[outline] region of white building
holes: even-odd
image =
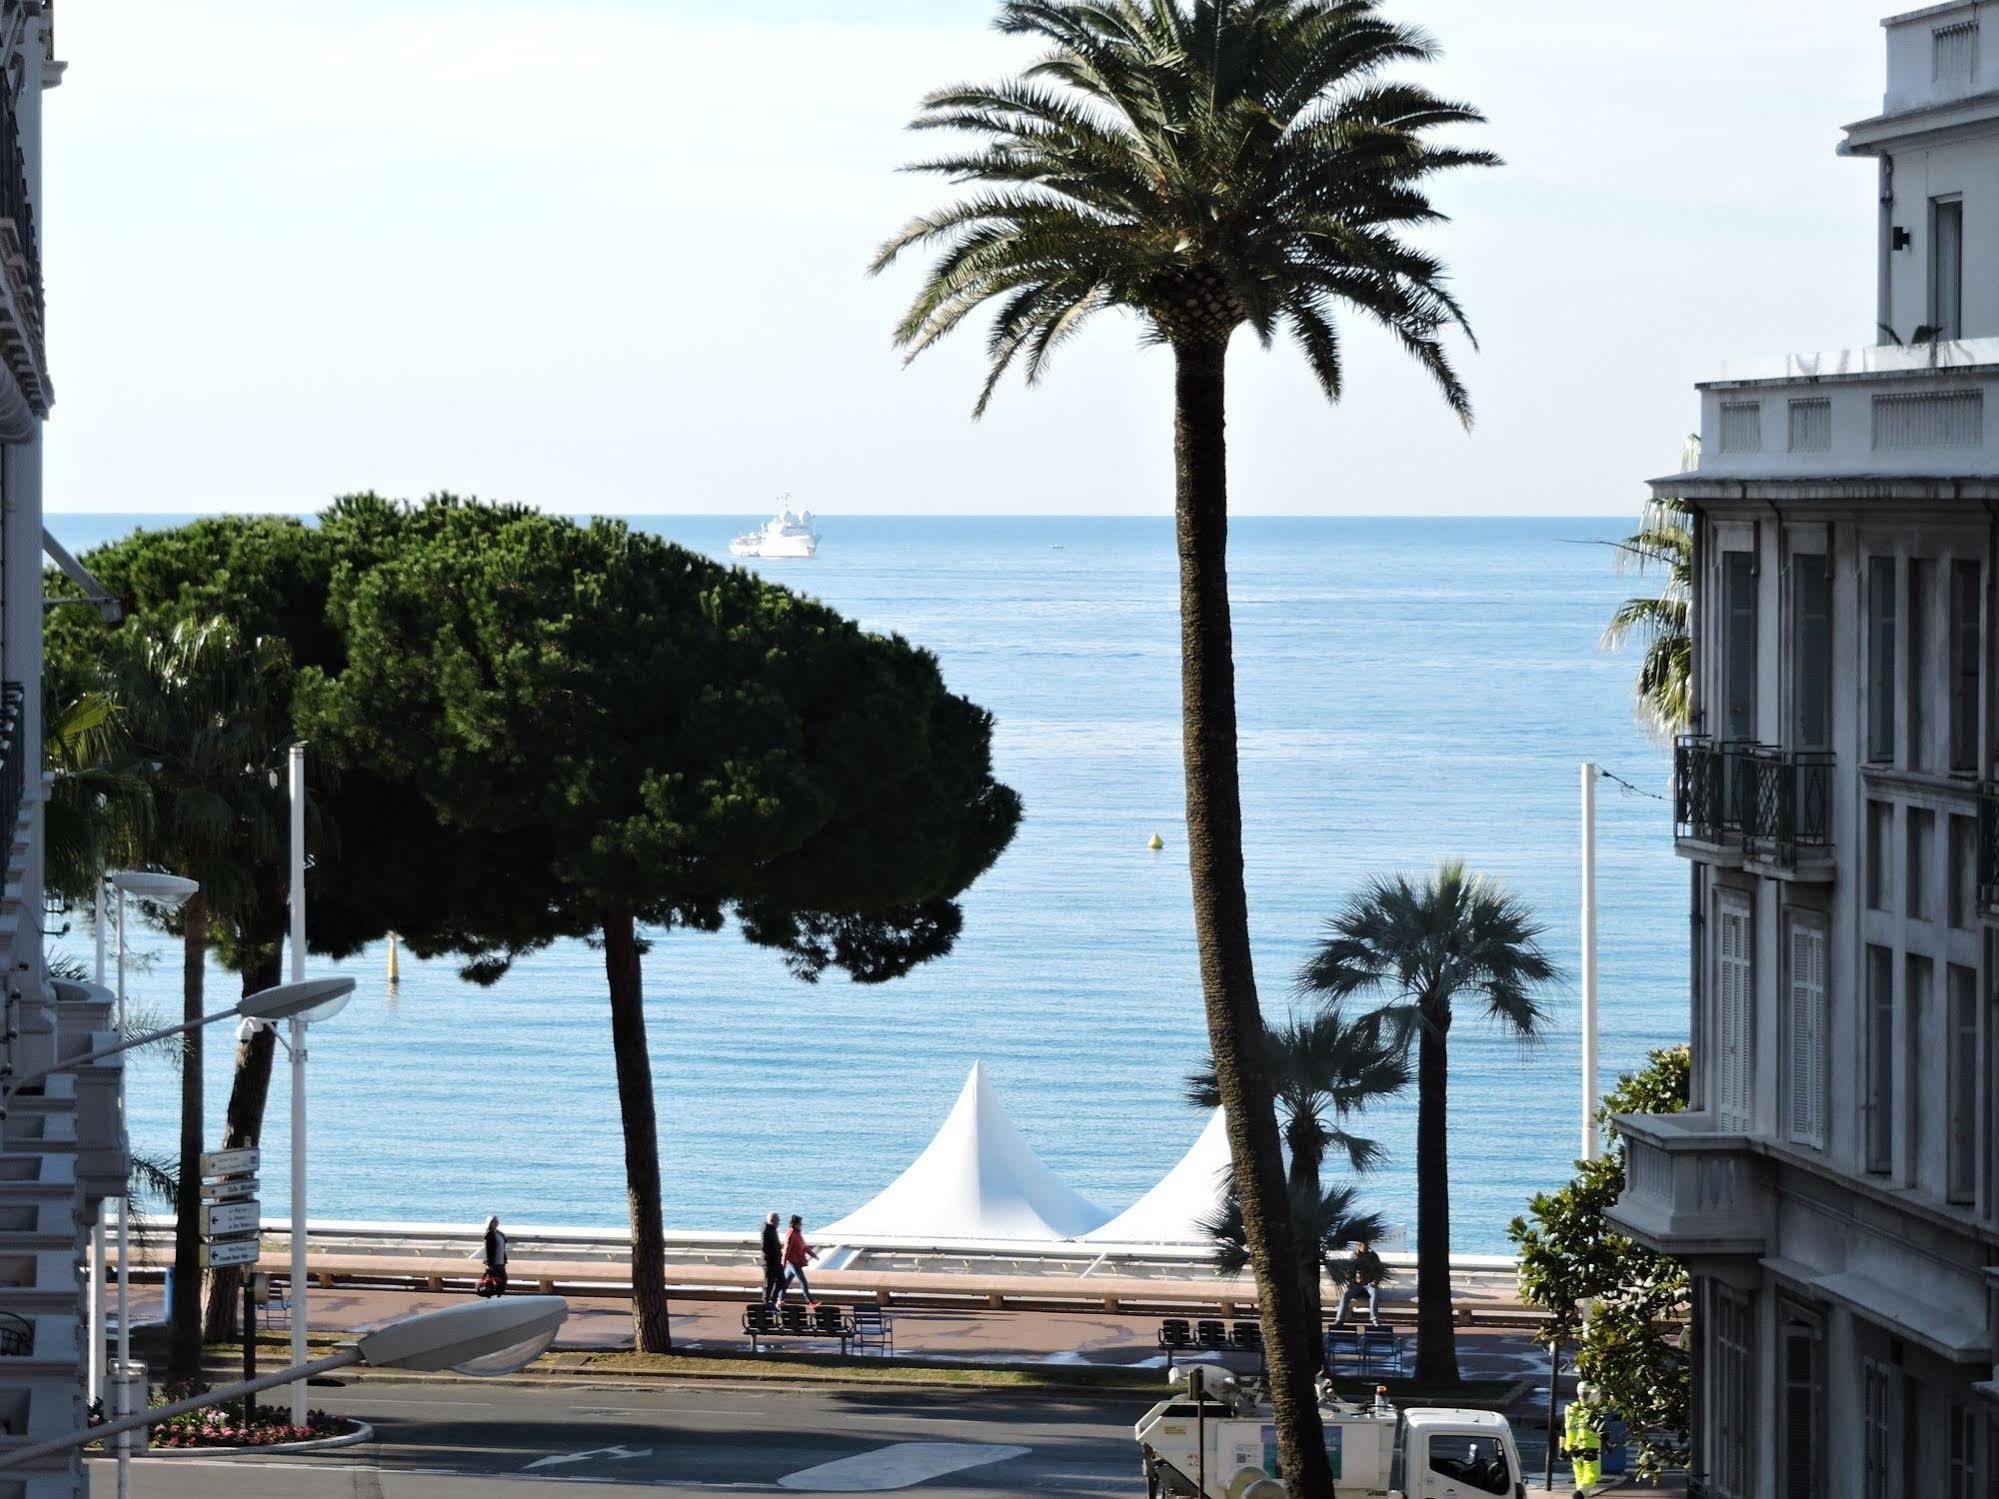
[[[1696,1466],[1714,1494],[1740,1499],[1967,1499],[1999,1492],[1999,1403],[1994,1371],[1999,1229],[1995,932],[1999,925],[1999,300],[1999,27],[1983,35],[1980,5],[1959,2],[1887,21],[1888,85],[1882,114],[1848,127],[1842,154],[1873,159],[1880,206],[1876,338],[1861,348],[1740,363],[1701,387],[1703,458],[1698,472],[1654,485],[1689,502],[1694,532],[1695,731],[1675,749],[1677,841],[1692,870],[1694,1100],[1688,1114],[1625,1120],[1629,1180],[1613,1219],[1640,1241],[1686,1260],[1696,1280]]]
[[[86,1049],[111,1026],[110,1005],[82,986],[49,984],[43,965],[43,798],[41,689],[44,543],[41,484],[41,430],[52,396],[46,360],[38,225],[43,198],[41,132],[43,93],[59,81],[63,66],[53,60],[51,0],[0,0],[0,828],[6,829],[6,868],[0,892],[0,955],[4,955],[4,1033],[0,1033],[0,1079],[26,1075]],[[117,1101],[116,1061],[61,1072],[9,1099],[0,1129],[0,1451],[25,1439],[56,1436],[78,1428],[86,1415],[84,1250],[104,1199],[123,1193],[127,1159]],[[74,1456],[0,1475],[0,1499],[83,1494]]]

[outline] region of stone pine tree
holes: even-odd
[[[603,950],[626,1164],[637,1348],[655,1352],[670,1347],[656,1119],[641,961],[656,942],[655,974],[669,973],[674,931],[716,931],[733,917],[748,940],[781,949],[802,979],[837,967],[861,982],[882,982],[950,949],[961,925],[956,897],[999,856],[1018,823],[1018,798],[992,778],[989,716],[945,689],[934,658],[898,639],[866,633],[828,608],[610,521],[590,525],[441,497],[393,516],[366,515],[379,558],[336,579],[333,616],[347,643],[347,668],[310,692],[312,734],[388,782],[422,788],[443,823],[512,841],[487,884],[505,885],[512,927],[462,943],[475,977],[494,978],[512,956],[561,937],[589,938]],[[432,726],[422,742],[400,731],[409,719]]]
[[[1205,1009],[1264,1327],[1282,1470],[1297,1499],[1323,1499],[1333,1486],[1312,1389],[1317,1334],[1298,1275],[1269,1079],[1263,1073],[1244,877],[1226,545],[1225,362],[1231,339],[1245,327],[1265,346],[1285,333],[1330,401],[1345,389],[1343,322],[1353,317],[1380,328],[1433,377],[1450,411],[1468,422],[1471,407],[1442,339],[1465,324],[1441,263],[1406,235],[1440,220],[1425,181],[1446,169],[1493,164],[1492,155],[1436,140],[1435,131],[1479,123],[1478,112],[1383,74],[1434,54],[1424,34],[1381,17],[1371,0],[1007,0],[996,25],[1045,49],[1024,75],[989,85],[948,87],[926,97],[915,128],[949,135],[941,155],[916,165],[971,188],[953,203],[913,220],[878,253],[878,271],[912,250],[938,252],[895,336],[913,357],[986,308],[994,311],[981,409],[1010,367],[1037,382],[1053,352],[1099,312],[1122,311],[1173,358],[1176,529],[1181,577],[1183,738],[1189,860]]]

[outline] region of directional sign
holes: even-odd
[[[256,1233],[261,1225],[260,1203],[253,1199],[210,1204],[203,1209],[203,1232],[212,1238],[244,1233]]]
[[[204,1153],[201,1157],[201,1174],[205,1177],[229,1176],[258,1171],[260,1164],[260,1150],[253,1147]]]
[[[253,1236],[237,1239],[222,1239],[201,1243],[201,1262],[204,1267],[215,1268],[253,1264],[260,1258],[260,1244],[258,1238]]]
[[[204,1183],[201,1190],[202,1201],[212,1203],[235,1201],[256,1198],[258,1191],[258,1182],[253,1175],[214,1182]]]

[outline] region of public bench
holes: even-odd
[[[1176,1355],[1203,1353],[1253,1355],[1260,1369],[1263,1363],[1264,1347],[1260,1325],[1254,1321],[1238,1320],[1230,1322],[1214,1319],[1165,1318],[1160,1323],[1157,1336],[1158,1346],[1166,1352],[1169,1374],[1174,1366]]]

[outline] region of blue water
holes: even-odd
[[[679,1228],[745,1227],[773,1205],[823,1222],[866,1200],[924,1146],[975,1059],[983,1058],[1014,1117],[1051,1166],[1108,1210],[1121,1209],[1175,1162],[1203,1122],[1180,1098],[1204,1041],[1182,835],[1174,550],[1166,519],[923,519],[827,518],[816,561],[764,564],[769,575],[935,650],[951,685],[995,713],[997,770],[1027,804],[1019,837],[966,899],[966,930],[955,954],[885,988],[792,981],[774,956],[727,934],[664,934],[644,965],[669,1222]],[[1573,973],[1578,949],[1578,761],[1595,759],[1647,790],[1665,789],[1667,757],[1635,728],[1628,703],[1633,660],[1597,650],[1602,620],[1631,587],[1597,542],[1621,533],[1623,520],[1243,520],[1232,550],[1247,865],[1259,979],[1267,1008],[1280,1010],[1324,916],[1366,876],[1458,856],[1510,883],[1546,920],[1550,947]],[[390,991],[380,950],[352,961],[362,991],[345,1015],[314,1033],[311,1066],[313,1215],[463,1221],[487,1213],[546,1224],[621,1224],[622,1161],[600,955],[571,943],[524,960],[493,990],[462,985],[449,964],[408,962]],[[1467,1014],[1452,1033],[1452,1192],[1456,1247],[1501,1252],[1506,1222],[1533,1192],[1561,1182],[1578,1147],[1577,991],[1553,992],[1547,1038],[1524,1046]],[[1604,1079],[1685,1034],[1686,893],[1665,804],[1604,787],[1599,800]],[[1366,1121],[1391,1153],[1364,1193],[1393,1223],[1413,1223],[1413,1097],[1399,1098]],[[171,1156],[176,1092],[168,1065],[148,1058],[130,1077],[134,1144]],[[753,518],[670,517],[638,522],[716,556]],[[285,1202],[287,1085],[281,1072],[270,1097],[265,1200]],[[76,551],[131,528],[135,517],[53,516],[51,529]],[[164,962],[134,981],[160,1008],[177,1007],[178,963]],[[228,1037],[210,1041],[210,1136],[226,1098]]]

